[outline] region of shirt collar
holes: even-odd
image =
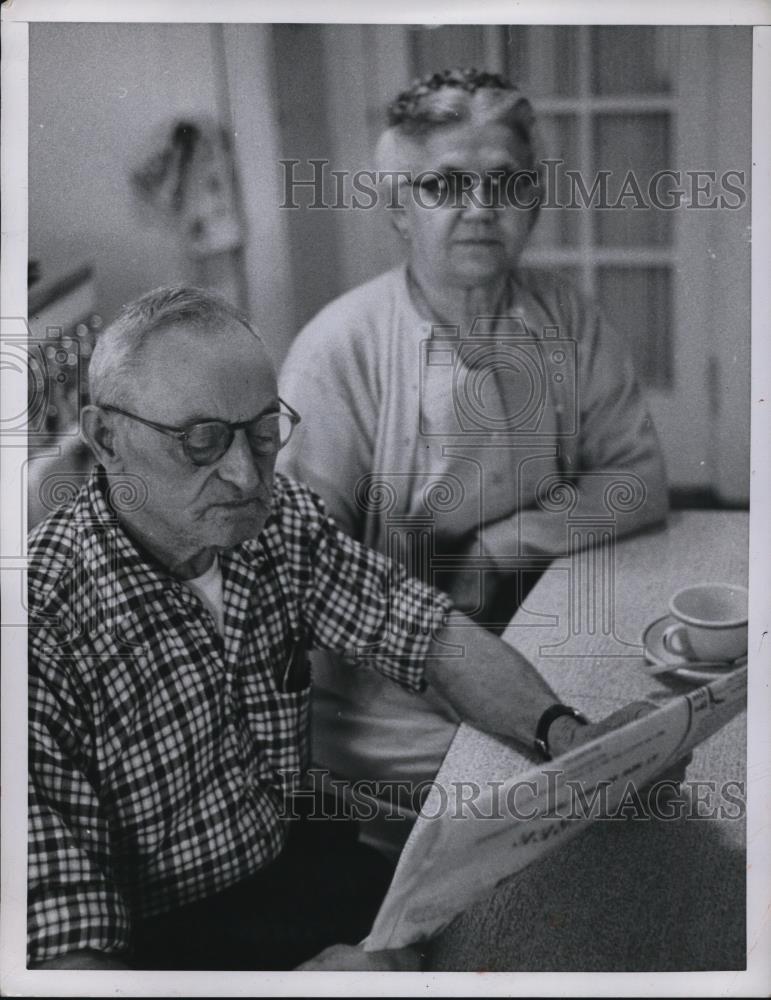
[[[82,556],[90,573],[106,624],[142,609],[165,594],[176,581],[159,566],[151,564],[138,550],[121,525],[119,513],[137,509],[146,493],[140,477],[124,473],[110,481],[101,465],[93,470],[85,489],[77,500],[72,519],[79,534]]]
[[[135,545],[122,527],[119,513],[139,509],[147,493],[142,478],[127,472],[110,479],[102,466],[96,465],[84,490],[76,501],[73,518],[80,539],[81,551],[98,595],[104,623],[108,625],[132,613],[142,613],[155,601],[167,599],[170,591],[185,595],[183,584],[160,565],[149,560]],[[264,539],[276,517],[280,506],[279,492],[274,487],[269,517],[261,535],[220,553],[220,563],[224,578],[233,565],[239,566],[243,572],[261,562],[265,555]]]

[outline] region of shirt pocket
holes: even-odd
[[[309,766],[309,709],[311,685],[308,680],[294,691],[280,691],[263,677],[247,676],[242,679],[242,696],[248,729],[254,742],[257,758],[255,762],[259,777],[281,787],[292,787]]]

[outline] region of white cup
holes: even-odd
[[[668,652],[697,661],[731,662],[746,653],[748,640],[748,591],[744,587],[726,583],[704,583],[684,588],[673,595],[669,603],[670,614],[679,621],[667,627],[662,636],[663,645]]]

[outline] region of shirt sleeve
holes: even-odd
[[[73,722],[79,714],[64,684],[50,685],[40,673],[41,658],[53,664],[56,652],[38,649],[30,649],[28,851],[28,963],[42,962],[73,951],[90,950],[115,953],[128,951],[130,926],[127,906],[111,875],[109,827],[95,790],[87,776],[82,751],[86,730],[77,735]]]
[[[597,307],[575,294],[560,303],[564,312],[555,313],[575,343],[575,360],[570,370],[571,392],[564,388],[560,406],[567,414],[575,414],[559,444],[559,465],[562,478],[578,487],[572,515],[580,519],[613,516],[617,537],[664,520],[669,505],[662,449],[627,345]],[[482,535],[483,552],[488,559],[531,553],[559,556],[567,553],[566,513],[561,510],[554,510],[535,504],[485,526]]]
[[[308,489],[295,484],[292,489],[300,504],[295,516],[300,517],[305,538],[296,554],[305,567],[298,576],[303,627],[312,647],[368,660],[382,674],[411,690],[425,690],[424,665],[434,637],[452,608],[449,597],[408,575],[401,565],[355,541],[341,531],[327,514],[323,502]]]

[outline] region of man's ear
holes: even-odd
[[[122,471],[122,458],[116,447],[116,436],[111,413],[107,412],[95,405],[86,405],[81,412],[80,430],[81,436],[90,448],[96,459],[107,471]]]

